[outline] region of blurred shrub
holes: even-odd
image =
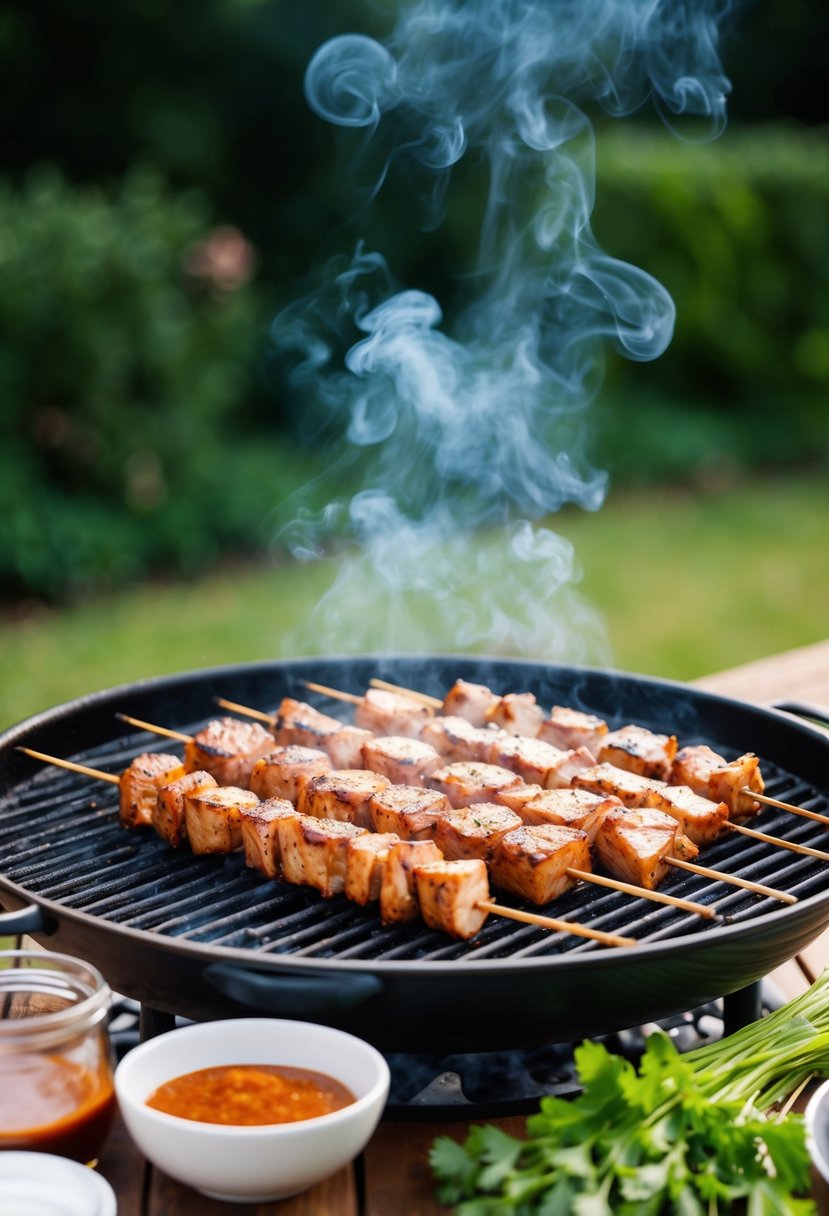
[[[611,253],[648,270],[669,289],[677,305],[676,331],[670,348],[657,362],[643,367],[613,360],[598,409],[602,430],[601,450],[619,476],[647,478],[743,469],[766,464],[799,464],[829,457],[829,244],[824,236],[829,205],[829,141],[826,130],[766,127],[729,131],[715,143],[688,144],[662,131],[618,125],[601,132],[595,229],[602,245]]]
[[[254,355],[265,320],[264,305],[251,285],[252,249],[237,231],[210,228],[204,203],[195,194],[170,195],[151,171],[133,171],[111,197],[99,188],[72,188],[54,170],[40,169],[18,190],[0,184],[0,518],[0,577],[5,593],[62,597],[173,566],[191,571],[232,543],[237,551],[261,548],[265,515],[295,481],[299,471],[270,445],[247,434],[243,423],[253,377]]]

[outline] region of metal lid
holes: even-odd
[[[66,1158],[37,1152],[0,1152],[0,1216],[116,1216],[117,1208],[115,1195],[109,1184],[91,1168]]]

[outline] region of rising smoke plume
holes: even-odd
[[[331,479],[344,477],[352,456],[359,455],[363,483],[350,497],[332,501],[320,516],[299,518],[284,538],[297,556],[317,556],[334,528],[355,543],[305,635],[290,642],[297,650],[396,651],[483,649],[571,661],[608,662],[601,622],[574,591],[579,571],[571,546],[544,522],[567,502],[595,511],[606,496],[606,474],[589,466],[584,450],[585,410],[600,387],[606,347],[639,362],[659,357],[671,340],[675,316],[671,297],[650,275],[603,252],[591,231],[595,176],[595,134],[587,112],[597,107],[618,118],[651,103],[671,125],[682,114],[704,119],[711,136],[723,127],[728,86],[717,56],[718,29],[727,5],[704,0],[418,0],[401,6],[396,28],[384,44],[356,32],[321,45],[306,69],[305,95],[314,112],[330,123],[360,130],[384,155],[374,189],[401,163],[415,164],[428,183],[434,223],[460,161],[470,157],[485,165],[489,183],[475,266],[468,269],[464,302],[447,328],[434,296],[395,284],[387,253],[362,242],[354,255],[332,268],[324,291],[288,307],[274,323],[274,341],[294,354],[293,380],[345,434],[343,456]],[[350,328],[357,337],[342,362],[336,337]]]

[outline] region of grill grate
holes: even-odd
[[[374,910],[356,907],[340,897],[326,901],[310,890],[274,883],[246,868],[242,856],[200,857],[171,849],[146,829],[127,834],[118,825],[116,789],[76,774],[46,769],[13,788],[0,802],[0,870],[12,882],[38,896],[119,925],[190,942],[231,947],[265,955],[291,955],[319,959],[469,961],[568,955],[601,949],[593,942],[491,917],[473,942],[456,942],[420,923],[382,927]],[[551,914],[651,942],[675,936],[716,933],[719,924],[668,906],[582,885],[550,905]],[[706,850],[701,862],[803,897],[829,889],[829,867],[820,861],[730,834]],[[715,906],[727,923],[745,922],[782,906],[776,900],[678,871],[664,885],[666,892]],[[93,767],[119,773],[140,750],[171,750],[169,742],[142,734],[83,751],[72,758]],[[759,819],[762,830],[811,847],[826,847],[827,830],[819,823],[767,808]],[[827,814],[827,799],[800,779],[769,762],[763,763],[769,795]],[[198,720],[180,728],[189,733],[205,723]]]

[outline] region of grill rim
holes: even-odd
[[[54,921],[71,921],[88,930],[123,936],[145,947],[149,942],[169,955],[184,956],[207,963],[222,961],[276,974],[297,971],[311,975],[351,974],[377,970],[405,976],[411,973],[445,975],[449,971],[471,974],[524,975],[555,968],[559,972],[595,967],[598,961],[611,968],[627,965],[632,954],[643,963],[681,954],[689,958],[720,944],[726,949],[732,941],[764,940],[769,930],[797,929],[829,906],[829,889],[799,899],[797,904],[775,907],[748,920],[718,924],[707,931],[680,933],[651,942],[642,939],[631,950],[595,946],[541,957],[471,960],[306,958],[291,954],[271,954],[253,949],[192,941],[131,927],[36,894],[0,873],[0,889],[18,903],[17,911],[33,905]],[[16,745],[40,732],[74,722],[85,711],[104,709],[116,700],[165,694],[184,683],[234,681],[250,677],[258,681],[271,675],[279,682],[308,678],[308,669],[331,665],[353,675],[364,665],[373,670],[411,668],[435,672],[439,667],[476,668],[482,681],[488,670],[526,671],[529,684],[562,676],[580,684],[600,681],[602,686],[635,683],[661,698],[673,696],[676,701],[691,696],[694,704],[745,713],[778,724],[785,733],[793,732],[797,740],[810,740],[829,755],[829,738],[821,728],[774,707],[759,706],[673,680],[610,669],[497,656],[437,655],[306,656],[290,659],[222,665],[146,678],[90,693],[46,709],[11,726],[0,735],[0,759],[12,756],[12,778],[17,757],[22,780],[35,762],[14,752]],[[111,736],[98,745],[124,738],[113,715]],[[797,769],[796,779],[815,782]],[[476,679],[476,671],[464,670],[464,678]],[[818,794],[829,795],[815,785]]]

